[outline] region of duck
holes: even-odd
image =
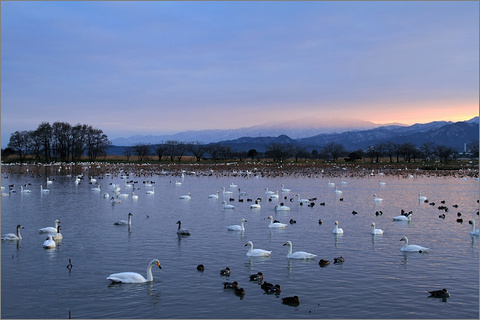
[[[408,238],[405,236],[404,236],[399,240],[405,242],[401,249],[399,250],[406,252],[417,252],[421,253],[429,250],[429,248],[424,247],[417,245],[409,245],[408,242]]]
[[[236,281],[232,281],[234,282],[223,282],[224,288],[224,289],[229,288],[234,288],[232,289],[238,288],[238,282]]]
[[[250,205],[250,209],[259,209],[261,208],[260,201],[258,200],[256,200],[255,203]]]
[[[341,263],[345,262],[345,260],[343,256],[338,257],[334,258],[334,264],[343,264]]]
[[[43,244],[43,248],[48,249],[52,249],[56,247],[56,244],[53,238],[52,234],[48,234],[46,239]]]
[[[205,269],[203,264],[199,264],[198,266],[197,264],[197,270],[203,272],[204,270]]]
[[[55,223],[55,227],[46,227],[39,229],[39,232],[40,234],[45,233],[55,233],[57,232],[58,224],[61,222],[59,221],[61,220],[57,219],[53,222]]]
[[[275,211],[289,211],[291,208],[290,207],[285,205],[282,203],[279,204],[281,205],[276,205],[274,208]]]
[[[211,194],[207,197],[209,198],[211,198],[218,199],[219,197],[219,191],[215,191],[217,192],[215,194]]]
[[[291,297],[286,297],[282,298],[282,302],[283,304],[294,305],[299,305],[300,303],[299,298],[298,296],[295,296]]]
[[[402,215],[394,217],[393,218],[394,221],[410,221],[411,219],[411,215],[412,217],[413,213],[409,213],[406,215]]]
[[[16,229],[16,234],[12,233],[9,233],[1,235],[1,240],[12,241],[21,240],[22,238],[20,231],[20,229],[24,229],[24,227],[23,226],[19,224]]]
[[[383,199],[376,196],[378,195],[374,194],[373,197],[374,195],[374,202],[379,202],[383,201]]]
[[[261,288],[266,291],[271,287],[275,286],[271,283],[267,283],[269,282],[265,281],[261,284]]]
[[[418,198],[419,202],[423,202],[427,200],[428,200],[427,197],[421,195],[421,193],[418,193]]]
[[[231,272],[230,268],[229,267],[225,267],[227,268],[221,270],[220,273],[220,275],[225,276],[230,276]]]
[[[262,281],[264,277],[263,276],[262,272],[257,272],[257,274],[254,274],[250,275],[250,281]]]
[[[470,233],[470,234],[475,236],[479,236],[479,229],[476,229],[475,231],[475,222],[474,220],[470,220],[469,223],[470,224],[472,225],[472,229]]]
[[[228,202],[224,201],[222,202],[223,206],[223,209],[235,209],[235,206],[227,203]]]
[[[314,259],[317,255],[310,253],[302,251],[297,251],[292,253],[292,243],[291,241],[287,241],[283,246],[287,245],[289,246],[289,250],[287,256],[287,258],[294,259]]]
[[[241,296],[245,295],[246,292],[245,291],[243,288],[237,288],[239,287],[235,288],[235,294]]]
[[[190,200],[191,198],[191,193],[186,194],[188,195],[183,195],[178,198],[181,199]]]
[[[446,288],[444,288],[440,290],[428,291],[428,292],[430,295],[430,297],[441,298],[446,298],[450,297],[450,295]]]
[[[281,191],[284,192],[291,192],[291,189],[285,188],[283,183],[282,185],[281,183]]]
[[[269,251],[261,249],[254,249],[252,241],[248,241],[245,245],[246,246],[250,246],[250,248],[247,252],[246,255],[249,256],[253,256],[260,257],[258,256],[268,257],[270,256],[272,251]]]
[[[60,224],[57,228],[57,232],[53,234],[52,235],[52,239],[56,241],[58,240],[62,240],[63,239],[63,235],[60,232],[61,228]]]
[[[336,234],[343,234],[343,229],[338,227],[338,221],[335,221],[335,226],[333,230],[333,233]]]
[[[383,234],[383,230],[381,229],[377,229],[376,230],[375,225],[374,221],[371,225],[372,227],[371,234],[376,235],[381,235]]]
[[[248,222],[247,221],[246,219],[242,219],[241,221],[241,225],[232,225],[227,227],[227,230],[230,231],[245,231],[244,224],[244,222]]]
[[[181,222],[180,220],[175,224],[178,224],[177,234],[180,235],[190,235],[190,232],[186,229],[181,229]]]
[[[110,280],[113,283],[139,283],[152,282],[153,280],[152,268],[155,264],[159,269],[162,269],[159,259],[154,259],[148,264],[146,273],[147,277],[146,279],[138,273],[132,272],[125,272],[110,274],[106,279]]]
[[[319,264],[321,267],[324,267],[330,264],[330,261],[328,260],[320,259]]]
[[[114,225],[131,225],[131,218],[133,214],[132,213],[128,213],[128,216],[127,220],[119,220],[115,222],[114,221]]]
[[[267,292],[265,293],[274,293],[279,294],[281,292],[281,288],[279,284],[276,284],[273,286],[268,287],[265,291]]]

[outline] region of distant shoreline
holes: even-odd
[[[201,162],[163,162],[159,163],[109,162],[55,163],[51,164],[33,163],[1,163],[2,179],[9,175],[29,175],[33,178],[40,177],[71,176],[83,175],[84,177],[117,176],[122,176],[126,179],[140,179],[144,177],[151,177],[156,175],[177,177],[182,175],[199,176],[211,176],[220,177],[225,176],[249,178],[257,176],[262,177],[276,177],[301,176],[315,178],[330,177],[360,178],[364,177],[393,176],[408,178],[420,176],[446,176],[462,178],[479,178],[478,158],[473,160],[457,160],[445,165],[440,163],[395,163],[386,162],[374,163],[368,162],[338,163],[318,161],[298,162],[288,161],[281,163],[252,161],[238,162],[232,161],[211,163]]]

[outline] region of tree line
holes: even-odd
[[[327,144],[318,150],[313,149],[310,153],[305,146],[272,142],[266,145],[265,152],[258,152],[255,148],[248,151],[234,151],[231,146],[217,143],[204,144],[200,142],[184,142],[173,140],[169,140],[163,143],[153,145],[140,143],[126,148],[124,154],[128,161],[132,155],[137,156],[139,161],[144,161],[147,156],[156,156],[158,161],[167,160],[180,162],[185,155],[194,156],[197,162],[207,158],[213,161],[235,159],[242,161],[248,158],[255,159],[266,158],[271,159],[275,162],[282,162],[288,159],[294,159],[296,162],[301,159],[321,159],[336,162],[340,158],[352,162],[367,158],[372,162],[379,162],[380,157],[388,157],[390,162],[401,162],[415,162],[419,159],[426,161],[440,161],[446,163],[458,157],[458,152],[453,148],[443,145],[438,145],[432,142],[417,146],[411,143],[398,143],[390,142],[378,143],[368,147],[364,150],[347,151],[342,144],[332,142]],[[478,141],[471,141],[468,146],[470,156],[478,159],[479,148]]]
[[[16,131],[12,133],[7,147],[18,156],[20,162],[24,162],[27,156],[33,156],[36,161],[49,163],[58,161],[63,162],[78,162],[84,155],[88,156],[89,161],[96,161],[99,156],[106,155],[111,143],[105,133],[101,130],[86,124],[78,124],[73,126],[65,122],[55,122],[51,124],[47,122],[43,122],[34,130],[28,130]],[[9,153],[4,150],[4,154]]]

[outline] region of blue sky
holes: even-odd
[[[306,117],[351,118],[383,123],[399,122],[409,124],[441,120],[464,120],[479,114],[479,2],[440,1],[372,2],[351,1],[264,2],[102,1],[43,1],[7,2],[1,1],[1,123],[2,147],[6,146],[12,131],[33,130],[43,121],[54,122],[84,123],[102,129],[111,139],[139,134],[159,134],[189,130],[239,128],[272,121]]]

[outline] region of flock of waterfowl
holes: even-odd
[[[147,265],[146,278],[136,272],[124,272],[112,274],[105,278],[113,282],[128,283],[139,283],[153,281],[152,266],[162,268],[158,259],[154,259]],[[113,204],[121,203],[121,199],[130,197],[134,200],[138,199],[134,181],[125,181],[124,188],[132,188],[132,192],[126,193],[120,193],[120,186],[113,185],[114,195],[112,196],[103,190],[100,185],[91,188],[91,192],[104,192],[102,196],[109,199]],[[39,233],[48,235],[42,246],[47,249],[55,248],[55,241],[62,239],[60,221],[56,219],[53,227],[46,227],[39,229]],[[267,293],[280,293],[281,289],[279,284],[274,285],[265,281],[262,272],[250,275],[249,280],[263,282],[260,287]],[[287,259],[315,259],[318,255],[303,251],[293,251],[292,241],[288,240],[282,246],[288,246]],[[256,248],[251,240],[244,245],[248,248],[246,256],[252,257],[267,257],[271,255],[272,251]],[[399,240],[404,242],[401,251],[422,253],[427,252],[429,248],[409,243],[408,237],[404,236]],[[221,192],[225,200],[221,203],[224,210],[234,210],[236,206],[228,202],[232,202],[234,193],[223,187]],[[22,239],[20,231],[24,227],[18,224],[15,233],[2,234],[1,239],[7,241],[18,241]],[[304,199],[297,193],[297,199],[284,197],[285,201],[295,202],[300,205],[314,206],[316,198]],[[239,286],[238,281],[223,282],[224,289],[231,289],[238,295],[245,295],[245,290]],[[270,214],[268,228],[286,228],[288,224],[277,221]],[[432,297],[445,298],[451,296],[446,289],[429,291]],[[414,213],[402,211],[400,215],[392,218],[396,221],[410,221]],[[252,202],[249,206],[252,210],[261,209],[262,198],[254,199],[247,198],[246,202]],[[245,231],[244,223],[248,220],[243,218],[239,225],[226,226],[228,231]],[[299,296],[283,297],[282,302],[286,304],[296,305],[300,303]],[[280,199],[279,192],[274,192],[265,188],[265,198],[268,202],[272,199]],[[116,220],[113,225],[126,225],[130,228],[132,221],[132,213],[128,213],[127,220]],[[148,195],[155,195],[155,187],[153,181],[144,181],[144,186],[151,188],[144,192]],[[190,235],[190,231],[182,227],[182,223],[179,219],[177,234],[186,236]],[[290,211],[289,206],[282,202],[273,207],[275,211]],[[371,235],[382,235],[384,231],[376,227],[376,223],[371,223]],[[332,232],[334,234],[343,234],[343,230],[336,220]],[[475,222],[472,218],[469,222],[472,226],[471,235],[479,236],[479,230],[475,228]],[[336,196],[342,196],[343,192],[329,180],[328,186],[334,188]],[[329,265],[331,261],[321,258],[318,264],[322,267]],[[230,189],[238,189],[238,195],[248,195],[239,189],[237,185],[232,182]],[[28,187],[23,185],[19,187],[21,193],[32,193]],[[342,256],[334,258],[334,264],[343,263],[346,259]],[[228,267],[220,271],[221,276],[230,276],[230,270]],[[418,201],[429,203],[428,198],[418,193]],[[192,196],[190,192],[178,198],[183,200],[190,200]],[[217,191],[207,197],[219,199],[220,191]],[[383,202],[375,193],[372,198],[375,203]],[[44,194],[51,191],[41,185],[39,191]],[[282,193],[288,193],[292,191],[281,184]],[[78,176],[75,179],[75,184],[80,184],[82,177]],[[203,272],[206,268],[202,265],[198,265],[197,270]],[[16,192],[13,185],[9,187],[8,195],[12,192]],[[449,211],[446,206],[440,206],[439,210]],[[93,177],[89,180],[92,184],[97,182]],[[47,178],[47,186],[54,182]],[[175,185],[179,186],[183,183],[175,180]],[[295,219],[290,219],[290,224],[296,223]],[[71,259],[67,268],[72,269]],[[383,186],[386,183],[380,180],[379,184]],[[238,202],[243,202],[243,198],[239,198]],[[445,219],[445,214],[438,216]],[[376,215],[384,214],[377,211]],[[341,184],[347,184],[342,179]],[[351,214],[358,214],[354,210]],[[6,192],[1,196],[7,196]],[[338,200],[343,201],[343,197]],[[462,214],[458,213],[458,218]],[[322,224],[321,219],[318,224]]]

